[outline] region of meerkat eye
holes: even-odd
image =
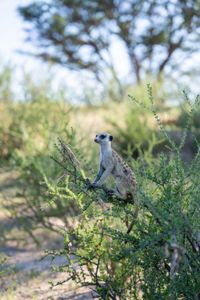
[[[107,135],[101,134],[100,137],[100,139],[104,139],[106,136]]]
[[[110,142],[111,141],[113,140],[113,136],[111,134],[109,137]]]

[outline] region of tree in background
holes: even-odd
[[[59,64],[73,70],[87,70],[93,73],[97,80],[105,83],[105,71],[110,70],[112,75],[118,83],[121,90],[120,82],[112,60],[111,47],[114,41],[120,41],[125,48],[128,55],[133,76],[131,81],[135,80],[139,84],[146,74],[150,74],[157,78],[165,71],[167,66],[171,66],[172,60],[175,53],[184,54],[184,58],[192,53],[199,50],[198,42],[200,37],[200,2],[196,0],[126,0],[122,1],[118,0],[53,0],[48,1],[40,0],[19,8],[19,12],[23,19],[31,25],[28,29],[28,40],[37,44],[39,50],[36,55],[44,60]]]

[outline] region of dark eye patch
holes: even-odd
[[[107,136],[103,134],[102,134],[98,137],[100,137],[100,139],[103,139]]]

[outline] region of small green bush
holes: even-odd
[[[126,114],[125,113],[124,122],[124,126],[119,125],[117,121],[112,121],[111,123],[113,127],[113,134],[115,138],[116,144],[117,146],[118,144],[118,148],[117,150],[121,152],[123,155],[127,155],[128,150],[129,152],[131,151],[133,155],[138,156],[138,148],[141,148],[147,142],[148,138],[152,133],[150,129],[148,128],[147,123],[147,117],[143,115],[142,117],[138,110],[139,109],[133,109],[135,108],[130,106],[130,108]]]
[[[177,121],[177,125],[182,128],[186,127],[188,119],[188,109],[190,109],[190,103],[188,103],[188,98],[185,92],[184,93],[185,97],[185,101],[184,102],[181,106],[181,112],[179,117]],[[200,128],[200,107],[195,108],[197,109],[192,109],[191,114],[190,120],[191,124],[191,128],[192,127],[197,130]]]
[[[7,64],[1,64],[0,69],[0,103],[8,103],[12,101],[14,97],[12,88],[13,78],[13,68],[10,64],[6,63]]]
[[[178,146],[172,141],[163,127],[155,110],[153,100],[151,88],[148,86],[151,108],[159,126],[171,149],[171,154],[168,158],[163,154],[149,163],[141,157],[138,161],[132,160],[132,166],[136,175],[138,184],[137,193],[137,199],[139,207],[139,215],[135,220],[131,231],[128,230],[130,224],[133,220],[136,206],[132,204],[128,204],[114,197],[108,196],[104,189],[87,191],[85,187],[86,176],[81,166],[77,163],[74,154],[69,151],[63,151],[63,145],[59,148],[60,158],[57,162],[64,169],[66,165],[63,161],[68,161],[67,168],[67,179],[64,186],[48,184],[55,201],[69,197],[78,205],[81,212],[79,216],[74,217],[73,227],[67,228],[64,237],[64,248],[60,252],[46,251],[53,256],[65,254],[69,262],[55,269],[62,272],[66,272],[66,281],[72,280],[81,286],[89,286],[100,299],[179,299],[198,299],[200,295],[200,262],[199,258],[200,248],[200,228],[199,219],[200,207],[199,203],[200,185],[200,147],[192,163],[186,168],[180,157],[180,152],[189,129],[189,124],[185,130],[181,142]]]
[[[49,152],[54,151],[56,141],[58,136],[62,137],[68,143],[73,146],[76,142],[75,133],[68,126],[71,108],[62,101],[53,101],[41,98],[27,103],[13,103],[9,104],[9,113],[10,119],[7,125],[1,124],[0,130],[1,140],[1,159],[7,167],[16,170],[18,174],[18,186],[17,199],[6,199],[2,205],[7,211],[10,217],[14,220],[17,227],[24,230],[33,238],[35,242],[39,242],[36,232],[40,228],[47,229],[59,232],[59,226],[55,225],[55,218],[60,219],[64,224],[68,224],[68,217],[72,214],[77,213],[77,209],[72,201],[57,201],[49,206],[46,205],[49,198],[44,180],[44,175],[52,179],[52,182],[56,181],[61,176],[60,170],[55,164],[49,156]],[[4,231],[1,236],[6,235],[8,231]]]
[[[47,191],[48,187],[46,178],[51,181],[51,185],[59,182],[60,189],[65,183],[65,177],[58,166],[54,162],[51,157],[44,154],[40,154],[29,156],[23,155],[16,153],[12,159],[12,163],[15,164],[15,169],[19,171],[18,181],[19,191],[17,194],[18,201],[13,201],[8,199],[3,202],[3,206],[7,211],[9,215],[15,222],[16,226],[31,237],[36,244],[40,244],[41,240],[37,235],[38,229],[47,230],[60,233],[60,224],[67,226],[70,224],[70,219],[79,212],[79,209],[75,202],[70,198],[64,197],[62,200],[58,198],[54,201],[49,202],[49,198],[51,197],[51,191]],[[76,138],[74,132],[68,129],[63,136],[66,142],[73,146],[75,144]],[[49,151],[54,151],[51,147]]]
[[[2,159],[8,158],[7,159],[11,158],[14,153],[18,153],[18,155],[32,156],[43,153],[49,148],[57,136],[64,132],[69,121],[69,113],[70,109],[62,102],[52,102],[41,98],[41,100],[28,103],[13,103],[9,108],[9,112],[10,120],[9,125],[5,127],[2,123],[0,127],[1,143],[1,148],[5,150],[2,153]]]
[[[199,129],[200,127],[200,109],[197,109],[199,110],[194,111],[192,115],[192,125],[195,129]],[[177,121],[177,125],[182,128],[186,127],[185,126],[187,121],[187,117],[188,113],[186,111],[182,110],[180,115]]]
[[[123,122],[119,122],[115,119],[109,122],[112,127],[112,133],[115,139],[115,148],[122,156],[127,157],[131,157],[136,159],[140,156],[145,157],[145,160],[153,159],[153,155],[157,154],[167,143],[165,137],[164,139],[161,133],[152,126],[152,116],[149,111],[147,99],[144,103],[140,103],[133,97],[129,96],[131,103],[128,103],[126,111],[124,115]]]

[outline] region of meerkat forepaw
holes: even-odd
[[[92,183],[93,188],[97,188],[101,187],[101,184],[97,183],[99,182],[96,182]]]
[[[112,197],[113,195],[114,197],[114,191],[112,190],[108,190],[107,192],[108,196]]]
[[[94,189],[100,187],[100,184],[99,186],[97,182],[92,182],[94,183],[90,182],[91,181],[87,178],[85,182],[86,184],[86,188],[87,190],[92,189]]]
[[[85,182],[86,184],[86,189],[88,190],[94,187],[93,186],[93,185],[88,178],[87,178]]]

